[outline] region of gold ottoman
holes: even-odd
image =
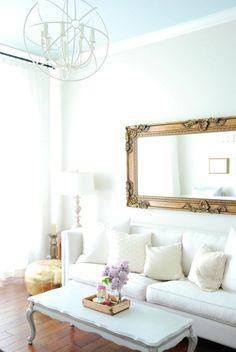
[[[30,263],[27,267],[25,273],[25,280],[26,288],[29,294],[33,295],[47,291],[61,286],[61,260],[57,259],[49,259],[47,260],[40,260]]]

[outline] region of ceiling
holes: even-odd
[[[105,23],[109,33],[110,41],[112,43],[162,29],[213,14],[217,12],[229,9],[236,6],[236,0],[87,0],[91,5],[96,6]],[[29,11],[36,2],[36,0],[0,0],[0,44],[5,45],[19,49],[24,51],[23,30],[24,21]],[[60,2],[64,0],[52,0],[55,2]]]

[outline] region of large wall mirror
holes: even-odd
[[[226,117],[222,118],[210,118],[163,124],[126,126],[127,177],[127,206],[143,208],[156,207],[197,212],[232,214],[236,214],[236,117]]]

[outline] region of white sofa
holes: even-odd
[[[197,252],[203,245],[207,245],[214,251],[224,251],[228,238],[228,229],[223,233],[204,231],[198,231],[190,229],[168,227],[155,225],[131,224],[128,230],[130,234],[140,234],[151,233],[151,242],[154,247],[170,245],[181,242],[182,264],[183,271],[185,278],[176,280],[168,280],[161,281],[145,276],[141,273],[133,272],[129,273],[129,279],[128,284],[124,286],[123,291],[124,295],[141,301],[145,304],[149,304],[161,308],[192,318],[195,332],[198,336],[236,349],[236,290],[226,289],[220,288],[211,292],[203,290],[195,283],[189,280],[188,277],[193,259]],[[83,236],[88,236],[88,234],[82,233],[82,229],[76,230],[68,230],[62,232],[62,269],[63,285],[72,280],[95,286],[97,282],[101,279],[103,270],[105,266],[104,261],[108,254],[107,242],[102,237],[94,238],[94,245],[98,247],[102,245],[100,252],[91,257],[89,256],[78,263],[78,257],[83,258],[85,249],[85,241]],[[231,256],[227,255],[227,262]],[[236,256],[236,247],[233,250]]]

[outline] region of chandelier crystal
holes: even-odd
[[[76,81],[85,79],[93,75],[101,68],[105,61],[108,53],[109,43],[109,39],[107,30],[103,20],[95,8],[86,1],[82,0],[39,0],[30,10],[25,20],[23,33],[25,46],[27,52],[31,60],[38,63],[38,67],[45,73],[56,79],[67,81]],[[38,55],[36,60],[34,54]]]

